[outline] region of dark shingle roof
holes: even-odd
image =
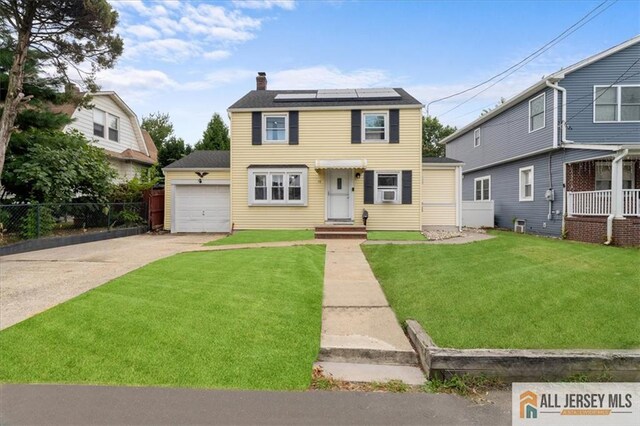
[[[457,160],[445,157],[423,157],[422,160],[422,164],[427,163],[434,164],[432,163],[445,164],[459,164],[464,162]]]
[[[318,90],[252,90],[229,107],[230,110],[237,109],[248,109],[279,108],[285,110],[290,108],[309,107],[360,106],[387,106],[410,105],[421,106],[422,103],[409,94],[404,89],[398,88],[393,89],[400,95],[400,98],[389,99],[379,98],[334,99],[318,100],[298,100],[276,101],[275,98],[278,94],[301,94],[316,93]]]
[[[164,167],[168,169],[199,168],[203,169],[214,168],[230,168],[230,151],[216,151],[198,150]]]

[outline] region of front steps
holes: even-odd
[[[331,224],[327,225],[315,226],[315,239],[367,239],[367,234],[366,227],[364,226],[347,225],[339,224]]]

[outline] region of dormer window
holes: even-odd
[[[363,133],[362,142],[388,142],[388,112],[363,112]]]
[[[288,140],[287,128],[288,130],[288,114],[284,113],[280,113],[276,114],[263,114],[263,144],[286,144]]]

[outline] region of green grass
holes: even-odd
[[[400,241],[413,241],[426,240],[426,238],[421,232],[417,231],[367,231],[367,238],[370,240],[377,240]]]
[[[419,321],[438,346],[460,348],[640,348],[640,269],[640,250],[609,247],[501,232],[494,232],[497,238],[465,245],[366,245],[363,249],[400,321],[412,318]]]
[[[206,243],[205,245],[210,246],[255,243],[293,241],[297,241],[310,240],[314,238],[314,232],[311,230],[242,230],[240,231],[236,231],[231,235],[224,238]]]
[[[5,330],[0,333],[0,381],[6,382],[176,386],[183,387],[301,390],[307,389],[311,382],[313,364],[319,351],[324,260],[324,245],[179,254],[150,264]]]

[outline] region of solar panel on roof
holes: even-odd
[[[277,94],[274,100],[311,100],[316,98],[316,93],[299,93],[295,94],[288,93],[284,94]]]
[[[352,89],[326,89],[322,90],[317,90],[317,99],[340,99],[357,98],[356,90]]]
[[[356,89],[357,94],[359,98],[402,98],[394,89],[388,88],[368,88],[366,89]]]

